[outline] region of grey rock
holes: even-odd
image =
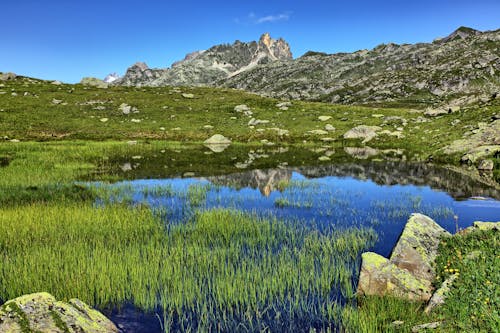
[[[369,142],[371,140],[377,136],[377,131],[382,130],[382,128],[378,126],[377,126],[360,125],[355,127],[348,131],[343,135],[344,139],[363,139],[363,143]]]
[[[451,275],[444,281],[439,289],[435,291],[424,310],[424,312],[428,314],[429,313],[435,308],[445,303],[445,301],[452,285],[454,281],[458,278],[458,274],[454,273],[456,274]]]
[[[51,295],[44,292],[22,296],[6,302],[0,310],[0,332],[24,332],[22,325],[21,327],[22,316],[26,319],[30,330],[35,332],[50,333],[64,333],[65,331],[77,333],[115,333],[119,332],[117,328],[112,322],[99,312],[89,307],[88,305],[77,299],[71,299],[67,302],[58,301]],[[55,321],[54,317],[58,317],[58,322]],[[62,322],[64,329],[60,327]]]
[[[442,322],[430,322],[432,323],[427,323],[414,326],[413,326],[411,331],[412,333],[416,333],[429,330],[430,329],[436,329],[441,326]]]
[[[488,171],[492,171],[494,167],[494,163],[492,160],[488,159],[483,159],[479,164],[477,168],[479,169],[477,170]]]

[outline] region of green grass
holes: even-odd
[[[342,297],[353,298],[353,275],[357,273],[358,256],[374,239],[373,231],[366,229],[352,229],[324,234],[295,225],[286,224],[276,220],[265,220],[233,211],[215,210],[197,214],[192,221],[166,228],[162,221],[144,207],[130,208],[119,204],[96,208],[89,204],[52,203],[28,205],[20,208],[3,208],[0,217],[0,245],[2,258],[0,262],[1,298],[6,299],[41,290],[48,291],[60,299],[76,297],[94,306],[104,306],[128,301],[145,310],[152,310],[159,306],[177,318],[176,325],[192,325],[199,320],[198,330],[218,322],[229,330],[240,324],[263,328],[272,321],[277,325],[293,325],[302,321],[306,326],[319,323],[327,328],[335,319],[331,307]],[[272,318],[277,310],[284,316],[279,320]]]
[[[48,82],[19,77],[12,81],[6,81],[0,89],[8,93],[0,95],[0,135],[11,139],[52,141],[57,140],[121,140],[142,139],[184,142],[201,142],[217,132],[237,142],[246,143],[265,139],[275,143],[301,143],[305,141],[322,145],[321,136],[309,135],[308,130],[323,129],[326,123],[332,124],[337,130],[325,135],[344,145],[342,135],[349,129],[360,124],[380,126],[393,132],[397,126],[372,116],[374,114],[403,117],[409,121],[404,130],[405,140],[383,134],[370,142],[370,146],[381,149],[392,148],[404,149],[407,158],[413,160],[426,160],[431,154],[435,162],[439,160],[458,162],[458,156],[444,156],[438,150],[454,140],[461,138],[466,126],[476,127],[479,122],[490,122],[492,116],[500,111],[500,105],[494,104],[484,108],[470,107],[456,113],[431,119],[427,122],[419,123],[414,122],[422,113],[406,108],[376,108],[295,101],[288,111],[279,110],[276,105],[279,101],[232,89],[159,87],[155,88],[113,87],[102,89],[73,85],[54,86]],[[252,110],[254,118],[269,120],[268,124],[258,125],[254,128],[247,126],[250,118],[234,111],[234,106],[246,103]],[[137,107],[140,113],[122,114],[118,107],[123,103]],[[333,118],[325,123],[317,120],[320,115],[328,115]],[[194,93],[195,98],[187,99],[182,97],[182,92]],[[288,135],[279,136],[276,128],[288,130]],[[360,141],[348,141],[348,145],[359,145]],[[455,127],[449,124],[457,119],[461,121]],[[53,99],[61,100],[61,104],[52,104]],[[205,129],[204,125],[212,125],[212,129]],[[102,118],[107,118],[108,122],[101,122]],[[11,96],[12,91],[18,96]]]

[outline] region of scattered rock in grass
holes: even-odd
[[[143,120],[139,119],[131,119],[131,122],[135,123],[139,123]]]
[[[68,302],[58,301],[51,295],[44,292],[21,296],[7,302],[0,308],[0,332],[23,332],[27,331],[40,332],[66,332],[96,333],[119,332],[116,326],[100,312],[89,307],[88,305],[77,299],[70,299]]]
[[[452,275],[451,275],[444,281],[439,289],[435,291],[425,309],[424,310],[425,313],[430,313],[434,308],[444,304],[451,287],[453,283],[459,275],[460,274],[456,273]]]
[[[483,159],[479,164],[477,168],[482,171],[492,171],[494,167],[494,163],[492,160],[488,159]]]
[[[335,127],[330,124],[326,124],[324,128],[325,130],[331,132],[331,131],[335,131],[336,129]]]
[[[183,93],[182,95],[183,97],[188,99],[192,99],[194,98],[194,94],[188,93]]]
[[[318,129],[314,129],[316,130],[311,130],[307,132],[308,134],[317,135],[324,135],[328,134],[328,132],[324,130]]]
[[[138,142],[135,140],[130,140],[132,141],[128,141],[127,144],[130,145],[137,145]]]
[[[372,114],[372,117],[375,118],[382,118],[386,115],[382,114]]]
[[[329,161],[331,160],[330,157],[329,157],[325,155],[321,156],[317,159],[320,161]]]
[[[106,118],[100,118],[100,121],[103,122],[103,123],[108,121],[110,119]]]
[[[53,98],[52,100],[52,104],[57,105],[62,103],[63,101],[64,100],[60,100]]]
[[[18,139],[13,139],[9,140],[11,143],[18,143],[21,141]]]
[[[261,124],[266,124],[270,122],[269,120],[263,120],[259,119],[251,118],[249,122],[248,121],[248,126],[255,126]]]
[[[399,327],[403,325],[404,323],[404,321],[398,320],[394,321],[391,324],[391,326],[395,327]]]
[[[434,109],[432,108],[428,108],[423,114],[429,117],[435,117],[446,114],[451,113],[451,111],[447,109],[443,108]]]
[[[127,115],[131,113],[132,111],[132,106],[129,105],[125,103],[123,103],[119,106],[119,110],[123,113],[121,114]]]
[[[375,156],[379,154],[379,150],[369,147],[344,147],[344,151],[351,156],[357,159],[367,159],[371,157]]]
[[[227,138],[220,134],[216,134],[204,141],[204,145],[212,151],[218,153],[223,151],[229,147],[231,143],[231,140]]]
[[[432,323],[427,323],[419,325],[413,326],[411,331],[412,333],[416,333],[424,331],[431,329],[436,329],[441,326],[442,322],[430,322]]]
[[[190,178],[195,176],[195,173],[193,172],[185,172],[183,175],[184,178]]]
[[[239,105],[238,105],[234,107],[234,111],[239,113],[243,112],[250,111],[250,109],[247,105],[243,104]]]
[[[209,130],[214,128],[214,126],[210,125],[204,125],[203,128]]]
[[[363,139],[362,143],[364,143],[368,142],[377,136],[377,131],[382,130],[382,128],[378,126],[359,125],[346,132],[343,137],[346,139]]]
[[[330,116],[320,116],[317,118],[321,121],[327,121],[333,118]]]
[[[277,104],[276,103],[276,107],[280,108],[279,109],[284,111],[288,110],[291,105],[292,107],[292,103],[290,102],[281,102]]]
[[[124,164],[120,166],[120,169],[124,172],[131,171],[133,169],[131,163],[128,162],[124,163]]]
[[[57,80],[53,81],[50,83],[53,85],[62,85],[62,82],[61,82]]]

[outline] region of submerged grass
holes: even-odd
[[[164,223],[143,206],[132,208],[116,204],[98,208],[87,205],[50,203],[29,205],[22,208],[3,208],[0,217],[0,244],[2,259],[0,263],[1,297],[5,299],[44,289],[59,298],[77,297],[93,305],[104,306],[128,301],[145,310],[164,309],[172,328],[201,330],[218,325],[223,330],[234,330],[239,324],[258,329],[284,327],[332,327],[338,318],[329,317],[340,312],[331,310],[332,304],[353,298],[353,279],[359,266],[358,255],[374,241],[374,232],[368,229],[354,229],[326,234],[273,220],[266,220],[232,211],[214,210],[196,214],[192,221],[166,228]]]

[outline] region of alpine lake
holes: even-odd
[[[233,145],[224,149],[210,149],[201,145],[186,149],[181,145],[174,147],[166,145],[142,153],[115,155],[100,162],[98,168],[82,176],[74,185],[91,193],[92,202],[88,206],[48,203],[41,208],[35,204],[25,207],[17,222],[42,220],[50,221],[43,226],[28,222],[4,243],[5,259],[1,267],[1,294],[4,299],[37,290],[46,290],[59,297],[77,297],[101,310],[124,332],[215,331],[231,332],[278,331],[335,331],[340,328],[345,310],[356,305],[356,291],[361,252],[372,251],[388,257],[411,213],[424,213],[452,233],[469,226],[475,221],[495,221],[500,219],[500,192],[497,187],[456,167],[407,162],[401,152],[391,150],[375,157],[367,149],[342,147],[246,146]],[[76,223],[61,226],[56,220],[62,216]],[[14,160],[3,159],[0,170],[6,170]],[[3,234],[10,229],[3,223]]]

